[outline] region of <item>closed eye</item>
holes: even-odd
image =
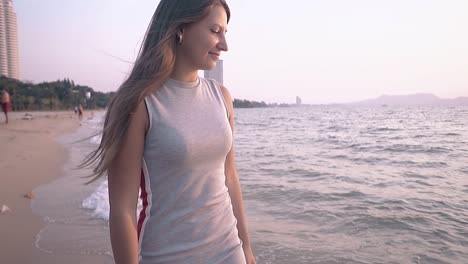
[[[225,35],[227,33],[227,29],[223,26],[217,23],[213,24],[212,24],[211,30],[213,33],[220,34],[223,30]]]

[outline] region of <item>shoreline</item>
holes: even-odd
[[[46,185],[60,178],[66,173],[65,166],[70,154],[66,146],[56,139],[76,131],[80,128],[81,123],[77,116],[72,111],[41,112],[9,112],[9,124],[4,124],[4,118],[0,118],[0,207],[5,205],[10,209],[0,215],[0,250],[2,263],[102,263],[93,256],[72,256],[56,252],[49,254],[36,247],[38,236],[47,225],[43,218],[34,212],[32,205],[36,200],[35,190],[41,186]],[[86,120],[91,112],[85,112],[82,121]]]

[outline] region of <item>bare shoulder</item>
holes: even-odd
[[[225,99],[229,99],[226,101],[232,101],[232,98],[230,93],[227,87],[226,88],[223,84],[219,84],[222,92]]]
[[[220,87],[226,103],[229,111],[229,116],[232,117],[233,115],[233,102],[232,97],[227,87],[226,88],[223,84],[219,84]]]
[[[149,126],[148,110],[147,109],[146,104],[144,100],[142,100],[137,106],[134,112],[132,112],[131,121],[131,125],[136,127],[140,129],[144,129],[146,133]]]

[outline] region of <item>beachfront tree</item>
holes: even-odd
[[[37,84],[30,82],[23,82],[2,76],[0,79],[0,90],[3,89],[10,93],[12,102],[12,110],[17,111],[44,110],[70,110],[79,104],[85,105],[88,109],[105,108],[113,93],[96,92],[90,87],[86,86],[76,85],[73,80],[66,78],[52,82],[45,82]],[[91,97],[87,100],[85,96],[87,92],[91,93]]]

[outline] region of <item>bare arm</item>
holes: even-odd
[[[243,201],[241,189],[236,167],[234,154],[234,142],[226,158],[225,164],[225,168],[226,184],[228,188],[231,199],[234,214],[237,220],[237,228],[239,233],[239,237],[243,243],[243,247],[246,258],[247,264],[252,264],[256,263],[252,250],[250,241],[248,233],[248,229],[245,215],[243,205]],[[228,90],[222,85],[222,90],[226,103],[228,107],[229,115],[229,120],[231,127],[233,135],[234,133],[234,113],[233,109],[232,98]]]
[[[116,158],[112,163],[108,171],[108,180],[110,211],[110,234],[113,253],[116,264],[138,264],[138,240],[137,235],[136,212],[140,180],[140,176],[145,134],[148,124],[147,110],[144,102],[140,102],[136,110],[132,115],[126,138],[119,153]]]

